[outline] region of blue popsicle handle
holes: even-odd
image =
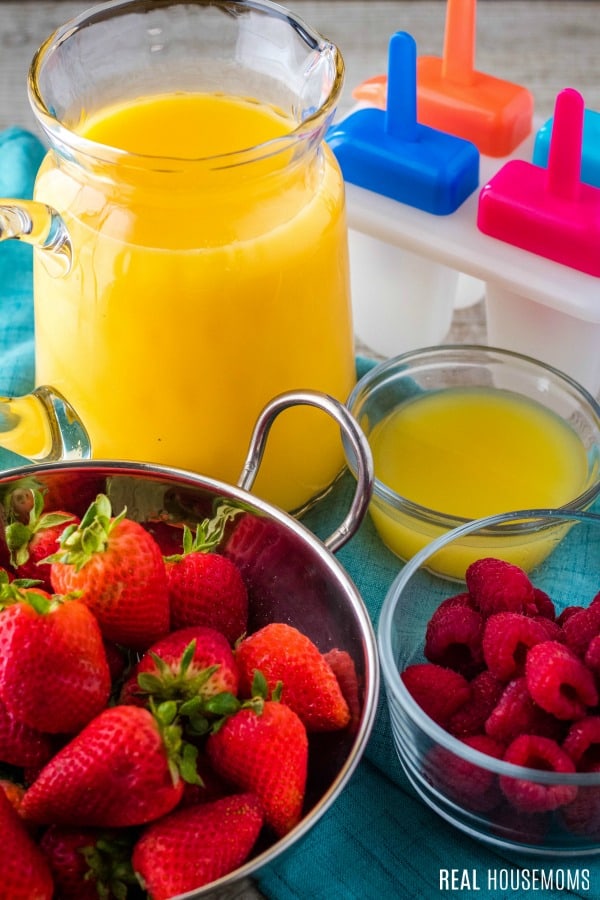
[[[385,117],[385,131],[390,137],[407,142],[415,142],[418,136],[416,66],[417,60],[416,42],[410,33],[399,31],[392,36],[389,43],[387,106]]]

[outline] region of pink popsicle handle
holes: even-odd
[[[550,194],[568,200],[576,200],[580,190],[583,137],[584,105],[583,97],[573,88],[565,88],[556,97],[547,169],[547,189]]]

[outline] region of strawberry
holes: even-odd
[[[248,857],[259,835],[263,821],[260,802],[252,793],[243,793],[175,811],[147,827],[135,846],[132,858],[133,866],[143,887],[154,900],[167,900],[175,895],[194,890],[228,874],[242,864]]]
[[[156,715],[148,709],[127,705],[111,707],[104,710],[86,726],[47,763],[25,793],[21,806],[22,815],[28,820],[41,824],[83,825],[109,828],[143,824],[170,812],[180,800],[183,790],[182,774],[191,779],[195,778],[195,765],[189,765],[195,757],[182,745],[180,728],[171,718],[171,704],[157,708]]]
[[[48,558],[52,563],[51,579],[54,590],[61,594],[80,590],[82,600],[92,611],[98,620],[103,636],[108,640],[133,648],[144,649],[169,631],[169,606],[165,565],[158,545],[139,523],[125,517],[126,509],[113,518],[109,498],[101,494],[90,506],[77,527],[67,526],[60,539],[60,550]]]
[[[311,639],[294,627],[284,623],[270,623],[240,642],[235,654],[240,676],[240,691],[243,696],[250,696],[255,671],[260,671],[266,680],[269,691],[273,691],[278,682],[282,683],[281,702],[291,707],[300,718],[309,732],[338,730],[345,727],[350,722],[350,711],[337,679],[330,666]]]
[[[150,697],[159,702],[166,700],[186,700],[196,697],[207,699],[223,692],[237,694],[238,684],[238,674],[233,652],[226,638],[219,631],[201,626],[196,626],[175,631],[155,643],[142,657],[123,686],[120,702],[137,703],[139,699],[147,701]]]
[[[48,761],[54,749],[50,736],[26,725],[10,712],[0,698],[0,761],[11,765],[25,768],[38,766]]]
[[[54,890],[52,876],[44,855],[34,842],[20,817],[3,791],[0,791],[0,834],[2,838],[2,870],[0,880],[0,900],[51,900]]]
[[[15,590],[13,581],[11,596],[0,601],[0,697],[11,715],[32,729],[49,733],[74,733],[104,708],[110,693],[110,676],[99,627],[92,613],[76,599],[53,596],[39,590]]]
[[[109,669],[111,681],[113,685],[117,684],[124,678],[130,667],[130,661],[127,651],[110,641],[104,640],[104,648]]]
[[[48,861],[54,881],[56,891],[61,900],[95,900],[127,897],[127,885],[138,885],[132,868],[130,859],[134,839],[126,832],[104,832],[98,829],[75,828],[53,825],[44,832],[39,844]]]
[[[305,794],[308,757],[308,740],[306,730],[301,720],[291,708],[273,699],[265,699],[255,694],[252,701],[224,719],[217,729],[208,736],[206,744],[207,755],[217,774],[246,791],[254,792],[261,801],[266,823],[281,837],[288,833],[300,820]]]
[[[224,505],[213,519],[206,519],[197,526],[195,536],[186,525],[183,531],[183,547],[181,553],[165,556],[169,591],[172,630],[179,629],[191,625],[204,625],[221,631],[232,644],[246,632],[248,620],[248,593],[240,571],[233,561],[213,550],[222,539],[227,521],[241,511]]]
[[[44,513],[44,498],[40,491],[32,490],[33,504],[26,524],[18,519],[11,521],[5,529],[5,538],[10,554],[10,562],[18,578],[38,579],[46,590],[51,590],[50,577],[50,564],[42,561],[57,550],[60,536],[68,523],[79,523],[79,518],[71,513],[61,510]]]
[[[45,509],[49,511],[62,510],[77,512],[87,508],[97,495],[104,488],[105,480],[102,476],[93,474],[91,470],[76,472],[70,467],[62,471],[56,469],[42,477],[30,475],[4,484],[0,489],[0,503],[7,521],[19,520],[26,525],[34,503],[34,491],[43,493]]]

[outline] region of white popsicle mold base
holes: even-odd
[[[531,161],[537,124],[529,137],[507,158],[480,157],[480,186],[452,215],[436,216],[351,184],[346,183],[353,306],[356,335],[375,352],[387,357],[443,341],[449,329],[455,307],[479,299],[478,280],[485,295],[488,344],[526,354],[564,371],[596,397],[600,391],[600,279],[521,249],[480,232],[476,226],[479,190],[511,157]]]

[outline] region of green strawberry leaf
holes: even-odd
[[[80,851],[88,867],[88,871],[84,876],[84,880],[93,881],[100,900],[127,900],[129,893],[128,887],[140,887],[131,862],[134,839],[130,835],[123,836],[110,833],[99,836],[95,843],[82,847]]]
[[[44,503],[43,494],[38,490],[32,490],[33,505],[29,513],[28,524],[16,519],[8,524],[5,530],[5,538],[10,554],[11,565],[17,567],[26,563],[29,558],[29,545],[33,537],[43,531],[66,523],[73,520],[74,516],[67,513],[55,512],[43,513]]]
[[[207,518],[196,525],[195,535],[186,524],[183,529],[182,553],[165,556],[165,562],[177,562],[191,553],[207,553],[213,551],[222,542],[227,524],[234,519],[236,515],[240,514],[243,510],[225,503],[221,503],[212,518]]]
[[[150,710],[153,714],[160,732],[167,754],[170,773],[175,785],[180,778],[191,784],[203,784],[197,772],[196,762],[198,753],[197,747],[183,739],[183,734],[178,711],[178,704],[172,701],[167,701],[158,705],[150,701]]]
[[[184,649],[178,666],[174,669],[158,655],[152,651],[148,651],[156,667],[156,672],[142,672],[138,674],[137,681],[141,693],[149,695],[157,702],[163,702],[169,700],[183,701],[202,697],[203,689],[212,676],[218,671],[219,665],[215,664],[196,671],[191,671],[197,644],[194,638]]]
[[[0,611],[19,603],[28,603],[37,613],[44,614],[50,611],[53,606],[55,598],[49,598],[35,591],[35,587],[41,583],[37,580],[31,579],[15,579],[11,582],[0,577]]]
[[[77,571],[83,568],[95,554],[105,552],[108,547],[110,535],[116,526],[126,516],[126,507],[116,516],[112,517],[112,508],[109,498],[103,494],[98,494],[95,500],[89,506],[79,524],[67,525],[59,540],[59,550],[45,558],[42,562],[49,563],[57,562],[73,565]]]
[[[252,697],[259,697],[265,699],[268,697],[268,684],[264,675],[260,670],[256,669],[253,672],[253,678],[251,688]]]
[[[6,527],[5,532],[5,538],[10,554],[10,563],[15,567],[22,565],[29,559],[29,542],[32,536],[31,528],[19,521],[15,521]]]
[[[236,696],[230,692],[224,691],[207,699],[204,704],[204,708],[209,714],[220,716],[229,716],[234,714],[240,709],[242,705]]]

